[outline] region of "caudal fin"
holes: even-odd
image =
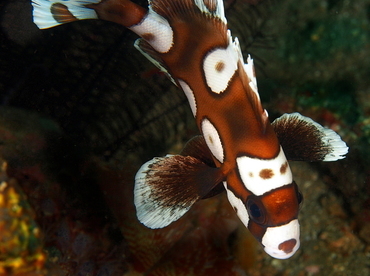
[[[84,19],[94,19],[98,18],[97,14],[93,9],[86,7],[86,5],[99,3],[102,0],[67,0],[63,1],[53,0],[32,0],[33,12],[33,21],[40,29],[44,29],[53,27],[62,24]]]

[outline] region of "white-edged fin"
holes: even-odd
[[[184,13],[192,13],[196,9],[202,12],[205,16],[216,18],[226,25],[227,21],[224,13],[224,9],[223,0],[149,0],[149,8],[160,15],[168,19],[175,17],[179,14]]]
[[[210,14],[215,17],[217,17],[226,24],[227,24],[227,21],[224,13],[224,9],[223,0],[194,0],[195,3],[198,7],[203,13]]]
[[[260,98],[258,91],[257,82],[255,72],[254,63],[252,58],[248,54],[247,62],[248,63],[244,64],[244,69],[248,76],[250,81],[249,84],[249,85],[253,91],[254,92],[255,92],[259,100]]]
[[[342,141],[340,136],[331,129],[325,128],[311,119],[298,113],[293,113],[291,114],[285,114],[275,120],[272,124],[286,156],[288,160],[307,161],[335,161],[339,159],[343,159],[348,152],[348,148],[345,142]]]
[[[150,44],[143,39],[137,39],[134,45],[136,49],[137,49],[152,63],[163,72],[164,72],[169,79],[177,86],[177,85],[176,81],[172,78],[171,74],[168,72],[167,68],[157,52],[156,52]]]
[[[36,25],[41,29],[51,28],[58,25],[78,20],[87,19],[94,19],[98,18],[96,12],[92,9],[86,7],[85,5],[98,3],[102,1],[100,0],[45,0],[32,0],[33,12],[33,20]]]
[[[168,156],[153,159],[144,164],[137,173],[135,178],[134,201],[139,221],[149,228],[162,228],[177,220],[186,213],[195,202],[206,195],[218,184],[222,181],[224,177],[220,169],[210,167],[194,157],[177,155],[166,155]]]

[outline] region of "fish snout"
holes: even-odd
[[[275,258],[280,259],[285,259],[289,258],[294,255],[299,248],[300,244],[299,237],[299,224],[296,218],[287,224],[275,227],[268,227],[262,239],[262,244],[266,253]]]

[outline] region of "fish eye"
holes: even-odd
[[[247,202],[247,208],[250,218],[259,224],[263,224],[265,221],[265,216],[264,211],[253,199],[249,199]]]

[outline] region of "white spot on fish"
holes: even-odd
[[[192,90],[187,83],[179,79],[178,81],[187,98],[193,114],[195,118],[197,110],[197,106],[194,94]]]
[[[202,124],[201,122],[201,127],[204,138],[208,147],[214,156],[216,158],[221,162],[225,161],[224,160],[224,152],[221,140],[217,130],[211,122],[207,119],[203,119]]]
[[[253,158],[246,156],[238,157],[236,161],[238,166],[239,173],[244,184],[249,191],[258,196],[262,195],[267,192],[273,189],[292,183],[292,174],[288,166],[284,174],[279,173],[282,166],[286,164],[287,161],[284,152],[280,146],[280,151],[278,156],[273,159],[263,159]],[[250,176],[259,176],[253,178]]]
[[[149,10],[148,14],[144,18],[139,24],[129,27],[133,31],[140,36],[146,37],[151,37],[147,41],[157,52],[164,53],[168,52],[171,48],[173,44],[173,31],[167,20],[153,11],[154,10]]]
[[[207,54],[204,59],[203,68],[207,84],[213,92],[219,94],[225,91],[229,84],[237,69],[238,55],[235,50],[235,49],[231,43],[226,49],[217,48]]]

